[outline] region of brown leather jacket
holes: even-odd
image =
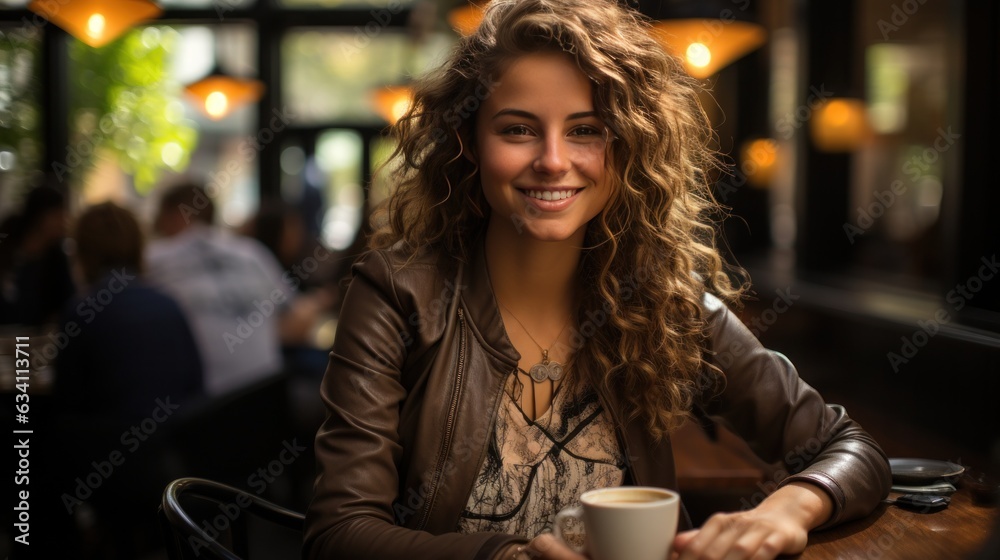
[[[497,412],[505,377],[515,370],[519,356],[507,337],[494,297],[481,251],[465,266],[443,255],[416,258],[402,268],[406,256],[394,251],[376,251],[355,265],[321,392],[329,413],[316,438],[318,473],[314,498],[306,514],[305,559],[376,560],[490,559],[505,545],[524,537],[493,534],[459,534],[454,532],[482,463]],[[891,478],[887,460],[875,441],[839,407],[827,406],[816,392],[803,382],[785,357],[767,350],[718,299],[704,296],[713,352],[727,352],[723,362],[727,385],[722,394],[701,405],[706,415],[739,433],[764,460],[784,462],[792,480],[808,481],[822,487],[833,498],[834,514],[825,526],[868,514],[888,492]],[[670,440],[655,442],[640,423],[622,422],[614,395],[603,395],[606,410],[612,415],[627,462],[629,480],[634,484],[674,488],[676,481]]]

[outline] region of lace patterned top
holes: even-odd
[[[529,538],[550,530],[555,514],[564,508],[576,504],[580,495],[587,490],[622,485],[625,465],[612,423],[601,406],[596,393],[586,387],[579,387],[572,396],[558,388],[549,409],[533,421],[522,411],[513,395],[521,383],[512,375],[508,380],[487,454],[459,523],[458,531],[468,533],[485,531],[520,535]]]

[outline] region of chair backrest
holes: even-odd
[[[222,397],[207,397],[201,401],[190,404],[177,412],[178,419],[172,423],[174,444],[182,470],[176,477],[198,477],[240,487],[246,487],[248,478],[277,457],[295,434],[291,426],[288,399],[288,375],[278,374],[265,378]]]
[[[164,492],[159,514],[169,557],[173,560],[203,559],[252,560],[259,558],[297,558],[301,556],[304,515],[281,507],[257,496],[230,486],[199,478],[182,478],[169,483]]]

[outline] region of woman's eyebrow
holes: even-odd
[[[513,116],[517,116],[533,120],[539,120],[537,116],[527,111],[518,109],[509,108],[505,108],[497,112],[493,117],[494,120],[500,117],[509,115]]]
[[[511,108],[506,108],[497,112],[493,117],[493,119],[509,115],[535,120],[540,120],[537,116],[530,112],[523,110]],[[597,117],[597,111],[584,111],[570,114],[567,118],[567,120],[574,120]]]

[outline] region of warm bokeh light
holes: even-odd
[[[186,92],[197,100],[197,104],[212,120],[220,120],[236,109],[248,103],[254,103],[259,100],[264,91],[264,86],[262,82],[252,79],[246,79],[220,74],[213,74],[185,87]]]
[[[768,35],[762,26],[745,21],[714,19],[665,19],[654,22],[651,33],[668,51],[682,59],[689,74],[700,79],[707,78],[726,66],[764,44]],[[449,24],[462,36],[468,36],[476,30],[483,16],[483,7],[487,2],[483,0],[482,4],[470,3],[451,10],[448,15]]]
[[[208,115],[217,119],[225,115],[228,109],[229,104],[228,99],[224,93],[220,91],[214,91],[207,96],[205,100],[205,110]]]
[[[398,121],[408,110],[410,108],[411,102],[409,99],[400,99],[393,105],[391,111],[391,115],[394,121]]]
[[[856,150],[864,144],[870,135],[870,129],[865,104],[861,99],[841,98],[833,98],[824,102],[816,108],[810,123],[810,132],[812,140],[817,149],[828,152],[848,152]]]
[[[377,112],[387,121],[391,124],[395,124],[409,109],[412,102],[412,92],[411,88],[404,86],[398,86],[396,87],[387,87],[375,92],[373,101]]]
[[[485,2],[481,5],[473,4],[457,7],[449,12],[447,18],[449,23],[456,32],[463,36],[471,35],[478,27],[483,17],[483,9]]]
[[[691,65],[700,68],[706,67],[711,61],[711,51],[703,44],[698,42],[690,44],[686,50],[686,60]]]
[[[742,21],[730,21],[715,19],[665,19],[654,22],[652,29],[653,35],[668,51],[682,59],[689,74],[700,79],[708,78],[726,66],[764,44],[767,37],[765,29],[759,25]]]
[[[96,40],[99,40],[103,34],[106,26],[106,21],[104,16],[100,13],[94,13],[88,18],[87,31],[88,36]]]
[[[745,142],[742,146],[740,152],[740,164],[739,171],[744,174],[749,184],[759,188],[767,188],[771,183],[776,171],[779,158],[778,145],[774,139],[768,138],[760,138]]]
[[[152,0],[116,0],[112,2],[105,0],[61,0],[57,2],[50,0],[34,0],[28,4],[28,8],[66,31],[82,42],[92,47],[100,47],[113,40],[136,24],[158,17],[163,10]]]

